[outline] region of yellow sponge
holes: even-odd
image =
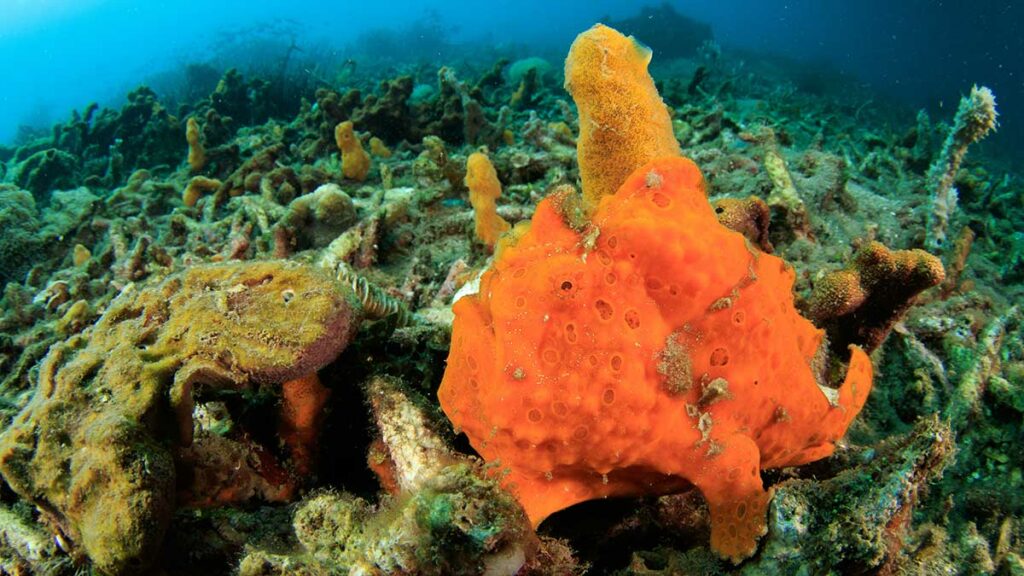
[[[598,24],[578,36],[572,45],[565,63],[565,87],[572,95],[579,111],[580,134],[577,143],[578,160],[584,196],[592,209],[603,196],[613,194],[634,170],[656,158],[681,155],[681,150],[673,134],[670,115],[646,69],[652,57],[650,49],[630,37],[626,37],[614,29]]]

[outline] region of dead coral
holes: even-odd
[[[762,148],[764,168],[772,182],[772,189],[766,201],[770,207],[780,210],[784,215],[787,226],[797,237],[813,237],[805,202],[796,188],[780,147],[776,133],[771,127],[763,126],[758,132],[741,134],[741,138],[759,144]]]
[[[285,153],[285,146],[278,142],[261,149],[228,176],[218,190],[214,202],[214,206],[223,202],[230,196],[238,196],[247,192],[256,194],[260,192],[260,183],[263,175],[277,168],[277,159]]]
[[[53,148],[35,153],[15,168],[15,181],[19,187],[31,191],[37,200],[44,205],[48,203],[50,190],[73,188],[78,177],[79,161],[73,155],[58,149]]]
[[[186,187],[182,193],[182,201],[185,206],[190,208],[195,206],[204,193],[214,192],[219,189],[223,184],[221,181],[203,176],[196,176],[190,179]]]
[[[74,114],[71,121],[56,127],[50,145],[79,159],[82,171],[78,175],[81,181],[93,178],[111,187],[120,184],[119,179],[112,179],[110,168],[115,155],[121,166],[120,173],[129,174],[136,169],[161,165],[177,165],[181,159],[181,145],[184,135],[182,123],[161,104],[155,92],[148,87],[140,87],[127,94],[127,103],[119,110],[101,109],[95,104],[89,106],[82,115]]]
[[[1000,369],[1002,343],[1006,333],[1007,326],[1016,324],[1019,320],[1020,308],[1014,306],[1001,315],[994,317],[980,333],[976,349],[954,390],[943,413],[952,424],[955,430],[962,431],[971,417],[981,411],[981,398],[989,381]]]
[[[769,514],[769,529],[758,561],[745,568],[751,573],[786,574],[797,570],[826,571],[840,565],[852,572],[876,571],[899,558],[919,494],[939,476],[951,460],[954,450],[953,435],[947,424],[934,417],[922,419],[910,434],[885,442],[876,452],[865,454],[864,463],[844,471],[829,480],[789,480],[777,486]]]
[[[416,115],[424,119],[419,132],[424,135],[436,135],[449,144],[487,145],[495,148],[503,142],[504,123],[508,121],[510,112],[501,112],[496,120],[492,122],[487,116],[483,107],[471,88],[457,78],[455,71],[449,67],[442,67],[438,72],[439,92],[437,98],[416,107]]]
[[[968,280],[960,281],[967,266],[967,261],[971,251],[976,235],[970,227],[964,226],[958,235],[950,251],[947,276],[941,286],[941,295],[942,299],[949,298],[955,291],[968,289],[974,284]]]
[[[958,194],[953,185],[957,172],[969,146],[985,137],[998,126],[995,96],[989,88],[973,86],[969,95],[961,98],[953,124],[948,134],[939,157],[933,162],[927,177],[929,191],[932,195],[932,203],[928,216],[926,246],[933,251],[943,247],[946,241],[946,231],[950,219],[956,211]]]
[[[278,555],[256,550],[241,560],[240,573],[244,576],[296,574],[323,575],[341,573],[368,575],[385,574],[446,575],[513,575],[519,573],[537,551],[537,542],[522,510],[513,497],[502,489],[468,458],[452,451],[437,433],[428,412],[405,392],[401,383],[379,376],[366,384],[381,442],[386,446],[399,494],[376,509],[362,499],[342,494],[323,493],[306,500],[296,512],[294,524],[302,549],[293,555]],[[565,553],[552,546],[547,549],[566,565]]]
[[[379,90],[380,94],[367,96],[361,107],[356,110],[351,119],[360,130],[369,132],[387,142],[394,143],[411,138],[414,120],[408,105],[408,101],[413,92],[413,79],[409,76],[402,76],[394,79],[381,82]]]

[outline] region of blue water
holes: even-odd
[[[145,2],[129,0],[0,0],[0,63],[4,68],[0,99],[0,143],[10,143],[21,125],[46,127],[93,101],[116,107],[130,89],[142,82],[160,85],[158,80],[189,63],[211,62],[221,67],[255,65],[263,53],[248,40],[258,40],[266,50],[264,60],[280,57],[272,48],[288,44],[292,36],[306,58],[329,64],[352,53],[375,49],[364,41],[368,32],[381,29],[404,33],[428,20],[450,42],[472,54],[474,45],[519,45],[521,51],[562,55],[574,35],[604,17],[622,18],[635,14],[644,3],[607,0],[544,1],[523,0],[420,2],[407,1],[367,2],[205,1]],[[976,83],[992,87],[1000,103],[1002,130],[992,141],[1010,145],[1024,144],[1018,110],[1024,109],[1024,37],[1017,32],[1024,19],[1024,4],[1005,0],[955,1],[705,0],[672,3],[680,12],[709,24],[722,48],[741,48],[827,66],[868,86],[883,96],[895,96],[911,107],[931,109],[940,118],[951,115],[957,99]]]

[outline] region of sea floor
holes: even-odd
[[[1024,344],[1021,311],[1024,248],[1021,174],[982,145],[973,145],[953,179],[960,202],[948,211],[947,240],[936,253],[945,266],[945,281],[917,297],[872,356],[877,377],[866,405],[833,455],[808,465],[763,472],[775,495],[757,554],[739,565],[718,558],[709,547],[709,512],[699,492],[588,502],[554,515],[534,533],[442,415],[436,399],[449,347],[452,299],[488,266],[494,251],[478,239],[464,180],[469,153],[486,150],[503,188],[496,212],[512,225],[529,220],[538,201],[560,186],[577,185],[577,114],[554,62],[537,59],[338,71],[338,79],[294,98],[287,87],[229,70],[209,93],[171,109],[155,92],[140,86],[119,110],[90,107],[43,135],[0,150],[0,427],[0,472],[0,572],[13,574],[144,573],[179,574],[502,574],[521,566],[523,574],[1024,574],[1021,519],[1024,514]],[[757,196],[773,206],[764,244],[795,268],[797,305],[805,307],[816,285],[876,240],[895,251],[925,247],[935,210],[928,177],[954,119],[901,108],[859,86],[802,84],[786,63],[709,48],[694,56],[651,65],[683,153],[701,167],[710,201]],[[334,130],[348,120],[370,156],[366,174],[343,163]],[[263,291],[293,273],[288,313],[269,316],[280,292]],[[312,367],[317,354],[332,358],[316,371],[319,383],[293,384],[306,375],[280,365]],[[779,161],[798,197],[780,201]],[[344,297],[323,296],[322,282],[348,287]],[[327,346],[322,335],[332,330],[351,333]],[[239,286],[251,287],[249,301],[233,301]]]

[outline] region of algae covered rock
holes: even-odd
[[[356,220],[356,212],[352,200],[337,184],[329,183],[320,186],[311,193],[300,196],[289,203],[287,212],[279,225],[287,229],[300,248],[314,247],[319,248],[326,246],[352,225]]]
[[[74,156],[62,150],[51,148],[36,153],[25,160],[18,169],[15,180],[19,186],[31,191],[35,197],[45,203],[50,192],[55,189],[74,187],[76,183],[78,162]]]
[[[34,198],[29,192],[14,188],[0,188],[0,242],[0,288],[9,281],[18,280],[32,264],[35,257],[42,245],[39,233],[41,226]]]
[[[334,359],[348,344],[359,323],[361,310],[351,291],[318,269],[289,261],[200,265],[144,287],[128,286],[93,327],[55,346],[41,364],[36,395],[0,438],[0,472],[13,490],[36,506],[63,543],[84,552],[102,573],[118,574],[143,572],[159,548],[176,503],[176,480],[190,473],[177,457],[193,441],[193,408],[206,394],[276,390],[278,384],[310,374]],[[290,483],[291,478],[271,478],[267,482]],[[276,446],[266,446],[262,452],[272,454]]]
[[[486,479],[472,464],[462,463],[445,467],[416,491],[399,496],[376,509],[364,500],[343,494],[323,493],[304,501],[295,512],[294,527],[304,552],[291,556],[276,555],[255,549],[241,561],[238,572],[244,576],[278,575],[300,573],[321,575],[345,573],[352,574],[412,574],[426,576],[448,576],[484,574],[509,575],[517,573],[533,550],[523,549],[524,543],[532,538],[525,517],[511,495],[501,490],[495,481]]]
[[[827,573],[836,566],[842,566],[849,573],[905,573],[901,570],[886,571],[901,560],[901,551],[912,522],[914,508],[927,485],[939,478],[952,459],[954,449],[953,434],[947,423],[935,417],[921,419],[909,434],[889,440],[861,455],[862,463],[823,481],[804,479],[790,480],[777,485],[769,516],[769,530],[760,556],[756,562],[743,568],[745,574],[763,574]]]

